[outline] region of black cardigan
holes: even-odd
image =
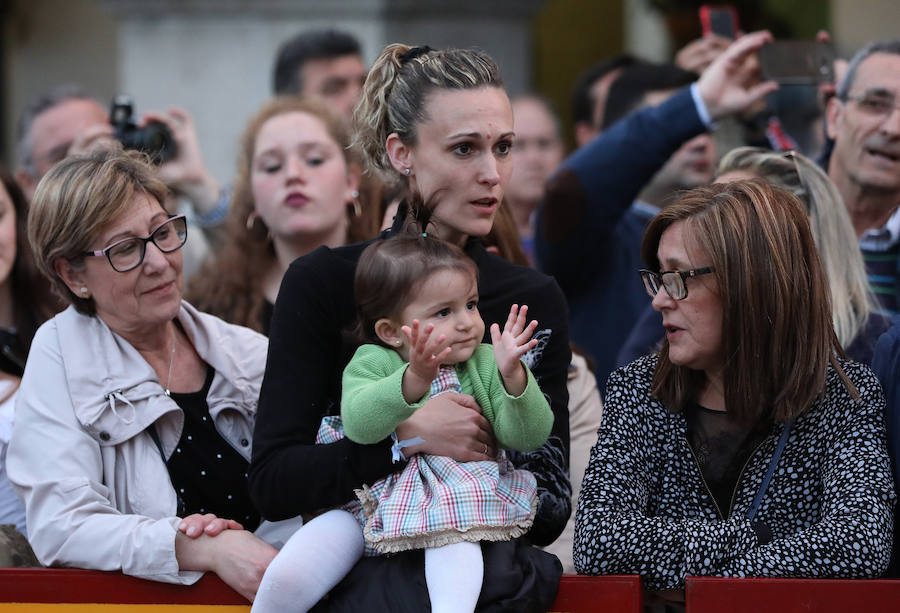
[[[353,279],[360,254],[368,242],[334,249],[323,247],[293,262],[284,276],[272,320],[267,365],[260,396],[249,478],[250,496],[265,519],[278,520],[346,503],[355,498],[353,490],[403,468],[402,463],[391,464],[390,439],[374,445],[360,445],[346,439],[327,445],[313,444],[322,416],[340,414],[341,376],[357,345],[346,332],[355,322]],[[549,338],[532,370],[543,392],[548,396],[555,418],[550,440],[533,453],[513,454],[513,463],[536,473],[541,503],[529,539],[539,545],[551,543],[562,530],[571,511],[568,472],[569,437],[566,378],[570,357],[567,308],[562,293],[552,278],[525,267],[515,265],[486,251],[479,239],[469,239],[465,250],[479,268],[480,311],[485,321],[485,342],[490,342],[489,325],[506,320],[511,304],[528,304],[530,317],[538,320],[538,331],[550,330]]]

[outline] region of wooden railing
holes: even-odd
[[[780,613],[839,613],[900,612],[900,580],[846,580],[754,578],[736,579],[705,577],[687,577],[685,593],[686,609],[689,613],[709,613],[727,611],[731,613],[757,613],[761,611],[776,611]]]
[[[590,577],[565,575],[562,579],[557,597],[550,610],[555,613],[641,613],[645,601],[666,598],[684,601],[687,613],[755,613],[761,611],[834,613],[880,611],[900,611],[900,580],[843,580],[687,578],[684,594],[644,594],[639,576]],[[0,569],[0,613],[29,611],[64,612],[154,611],[204,613],[246,613],[250,609],[248,602],[210,572],[192,586],[181,586],[141,580],[118,573],[61,569],[11,569]]]
[[[112,572],[60,569],[10,569],[0,569],[0,612],[36,611],[35,604],[41,604],[40,611],[54,612],[73,611],[149,611],[154,610],[223,613],[232,611],[246,613],[250,607],[246,600],[210,572],[192,586],[183,586],[147,581]],[[552,611],[560,613],[585,613],[599,611],[610,613],[641,613],[642,595],[639,576],[614,576],[598,578],[575,576],[564,576]]]

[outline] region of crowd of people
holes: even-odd
[[[748,131],[727,149],[714,133],[722,123],[751,126],[779,85],[760,76],[757,54],[773,37],[767,32],[696,41],[666,65],[622,54],[586,69],[573,90],[574,150],[566,157],[562,128],[550,101],[532,92],[509,99],[496,61],[482,51],[390,44],[367,71],[358,41],[339,30],[304,31],[281,46],[274,66],[273,95],[246,123],[233,180],[223,185],[206,168],[192,118],[178,107],[143,117],[170,132],[174,156],[158,160],[119,144],[104,107],[79,87],[59,85],[33,101],[20,117],[15,174],[0,168],[0,521],[15,526],[42,565],[119,571],[154,581],[193,584],[208,570],[265,611],[544,611],[554,599],[561,574],[640,574],[649,590],[679,590],[688,575],[866,578],[897,575],[895,491],[900,473],[900,41],[873,42],[854,55],[839,82],[821,87],[825,151],[784,150]]]

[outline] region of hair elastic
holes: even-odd
[[[433,50],[430,46],[424,45],[426,46],[419,46],[411,48],[399,55],[400,64],[405,64],[412,60],[417,58]]]

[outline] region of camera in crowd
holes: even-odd
[[[154,163],[159,164],[173,159],[177,153],[177,147],[172,134],[168,127],[164,123],[157,121],[152,121],[139,128],[134,120],[133,105],[132,99],[126,95],[119,95],[113,99],[110,112],[110,122],[114,128],[114,137],[121,142],[124,148],[141,151],[149,155]]]

